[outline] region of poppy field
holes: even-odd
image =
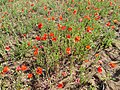
[[[120,90],[120,0],[0,0],[0,90]]]

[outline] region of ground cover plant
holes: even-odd
[[[0,0],[0,90],[60,90],[120,90],[120,28],[120,0]]]

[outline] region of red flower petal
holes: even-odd
[[[33,74],[29,73],[27,76],[29,79],[33,77]]]
[[[97,69],[98,73],[102,73],[102,69],[100,65]]]
[[[41,67],[37,67],[36,72],[37,74],[41,75],[43,70],[42,69]]]
[[[36,36],[36,40],[39,40],[37,41],[41,40],[40,36]]]
[[[10,51],[10,46],[6,46],[5,49],[6,51]]]
[[[64,83],[60,83],[56,86],[60,89],[63,88],[64,85],[62,84]]]
[[[40,24],[39,22],[38,27],[40,30],[43,26],[43,24],[41,23]]]

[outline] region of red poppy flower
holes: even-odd
[[[56,41],[57,39],[58,38],[54,37],[53,36],[52,41]]]
[[[77,78],[75,81],[76,84],[79,84],[80,82],[80,78]]]
[[[74,10],[73,13],[74,15],[77,14],[77,10]]]
[[[40,30],[43,26],[43,24],[41,23],[40,24],[39,22],[38,27]]]
[[[70,27],[69,26],[68,31],[72,31],[72,28]]]
[[[28,42],[27,45],[30,46],[30,42]]]
[[[60,89],[64,87],[63,83],[60,83],[56,86]]]
[[[48,15],[50,15],[50,13],[52,12],[48,11]]]
[[[115,26],[111,26],[112,29],[115,29]]]
[[[62,16],[60,16],[59,19],[62,20],[63,20]]]
[[[62,30],[65,30],[66,28],[66,26],[62,26]]]
[[[71,48],[69,46],[67,49],[66,47],[66,52],[67,54],[71,54]]]
[[[116,67],[116,63],[110,62],[109,64],[111,68],[115,68]]]
[[[33,74],[29,73],[27,76],[29,79],[33,77]]]
[[[106,26],[110,26],[110,22],[108,22],[107,21]]]
[[[34,56],[37,56],[38,54],[38,50],[35,50],[34,52]]]
[[[81,41],[80,40],[80,36],[76,36],[75,38],[75,42]]]
[[[110,6],[114,5],[112,4],[114,3],[110,2]]]
[[[40,36],[36,36],[36,40],[39,40],[37,41],[41,40]]]
[[[69,34],[67,34],[66,37],[68,39],[70,39],[71,35]]]
[[[55,17],[52,17],[52,20],[55,20]]]
[[[98,16],[95,17],[95,20],[99,20],[100,18],[99,14]]]
[[[44,36],[40,39],[44,41],[48,38],[45,36]]]
[[[20,71],[21,69],[21,67],[19,65],[17,68],[16,66],[16,71]]]
[[[84,16],[84,18],[90,20],[90,17],[88,16]]]
[[[22,71],[26,71],[28,69],[26,65],[22,65],[21,68]]]
[[[34,6],[34,4],[31,4],[31,6]]]
[[[98,57],[99,56],[98,52],[96,55],[95,53],[95,57]]]
[[[89,50],[91,48],[90,45],[87,45],[86,48],[87,49]]]
[[[92,32],[93,28],[92,28],[89,26],[87,26],[86,31],[90,33]]]
[[[28,35],[24,34],[23,33],[23,37],[26,37]]]
[[[102,73],[102,69],[100,65],[97,69],[98,73]]]
[[[85,63],[89,62],[89,60],[84,60]]]
[[[50,37],[53,37],[54,35],[53,31],[52,33],[51,31],[49,34]]]
[[[47,6],[44,6],[44,10],[47,10]]]
[[[67,76],[67,74],[64,70],[64,72],[62,72],[62,76],[65,77]]]
[[[38,75],[41,75],[43,71],[41,67],[37,67],[36,72]]]
[[[82,22],[84,20],[81,18],[80,17],[79,22]]]
[[[10,46],[6,46],[5,49],[6,51],[10,51]]]
[[[4,67],[2,72],[5,73],[7,73],[9,70],[8,66],[6,66]]]

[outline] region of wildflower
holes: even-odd
[[[42,45],[40,47],[41,49],[44,48]]]
[[[7,73],[9,70],[8,66],[5,66],[2,71],[3,73]]]
[[[56,25],[60,28],[63,26],[60,24]]]
[[[43,71],[41,67],[37,67],[36,72],[38,75],[41,75]]]
[[[26,71],[28,69],[26,65],[23,64],[21,67],[22,72],[23,71]]]
[[[116,67],[116,63],[110,62],[109,65],[111,68],[115,68]]]
[[[57,88],[61,89],[62,88],[64,87],[63,83],[59,83],[57,86]]]
[[[30,46],[30,42],[28,42],[27,45]]]
[[[23,37],[26,37],[28,35],[24,34],[23,33]]]
[[[115,29],[115,26],[111,26],[112,29]]]
[[[48,15],[50,15],[50,13],[52,12],[48,11]]]
[[[71,35],[70,37],[70,34],[67,34],[66,37],[68,39],[70,39]]]
[[[98,60],[99,65],[100,64],[103,64],[102,60]]]
[[[34,6],[33,2],[31,5],[32,6]]]
[[[47,6],[44,6],[44,10],[47,10]]]
[[[110,6],[114,5],[112,4],[114,3],[110,2]]]
[[[54,37],[53,36],[52,41],[56,41],[57,39],[58,38]]]
[[[89,62],[89,60],[84,60],[85,63]]]
[[[36,36],[36,40],[39,40],[37,41],[41,40],[40,36]]]
[[[53,31],[52,33],[51,31],[49,34],[50,37],[53,37],[54,35]]]
[[[33,74],[29,73],[27,76],[29,79],[33,77]]]
[[[92,4],[90,3],[92,2],[88,1],[88,5]]]
[[[89,26],[87,26],[86,31],[90,33],[92,32],[93,28],[92,28]]]
[[[90,45],[87,45],[86,48],[87,49],[89,50],[91,48]]]
[[[64,72],[62,72],[62,76],[65,77],[67,76],[67,74],[64,70]]]
[[[71,50],[69,46],[67,49],[66,47],[66,52],[67,54],[71,54]]]
[[[75,38],[75,42],[81,41],[80,40],[80,36],[76,36]]]
[[[39,22],[38,27],[40,30],[43,26],[43,24],[41,23],[40,24]]]
[[[77,14],[77,10],[74,10],[73,13],[74,15]]]
[[[70,11],[72,9],[68,8],[67,10]]]
[[[79,84],[80,82],[80,78],[77,78],[75,81],[76,84]]]
[[[116,19],[112,21],[116,24],[120,23],[118,21],[118,20],[117,21]]]
[[[88,16],[84,16],[84,18],[90,20],[90,17]]]
[[[10,46],[6,46],[5,49],[6,51],[10,51]]]
[[[102,69],[100,65],[97,69],[98,73],[102,73]]]
[[[69,26],[68,31],[72,31],[72,28],[70,27]]]
[[[21,69],[21,67],[19,65],[17,68],[16,66],[16,71],[20,71]]]
[[[44,41],[48,38],[45,36],[44,36],[40,39]]]
[[[95,57],[98,57],[99,56],[98,52],[96,55],[95,53]]]
[[[62,30],[65,30],[66,28],[66,26],[62,26]]]
[[[52,20],[55,20],[55,17],[53,15]]]
[[[106,26],[110,26],[110,22],[108,22],[107,21]]]
[[[62,16],[60,16],[59,19],[62,20],[63,20]]]
[[[84,20],[81,18],[80,17],[79,22],[82,22]]]
[[[99,20],[100,18],[99,14],[98,16],[95,17],[95,20]]]
[[[37,56],[38,54],[38,50],[35,50],[34,52],[34,56]]]
[[[49,22],[51,18],[47,18],[47,19]]]

